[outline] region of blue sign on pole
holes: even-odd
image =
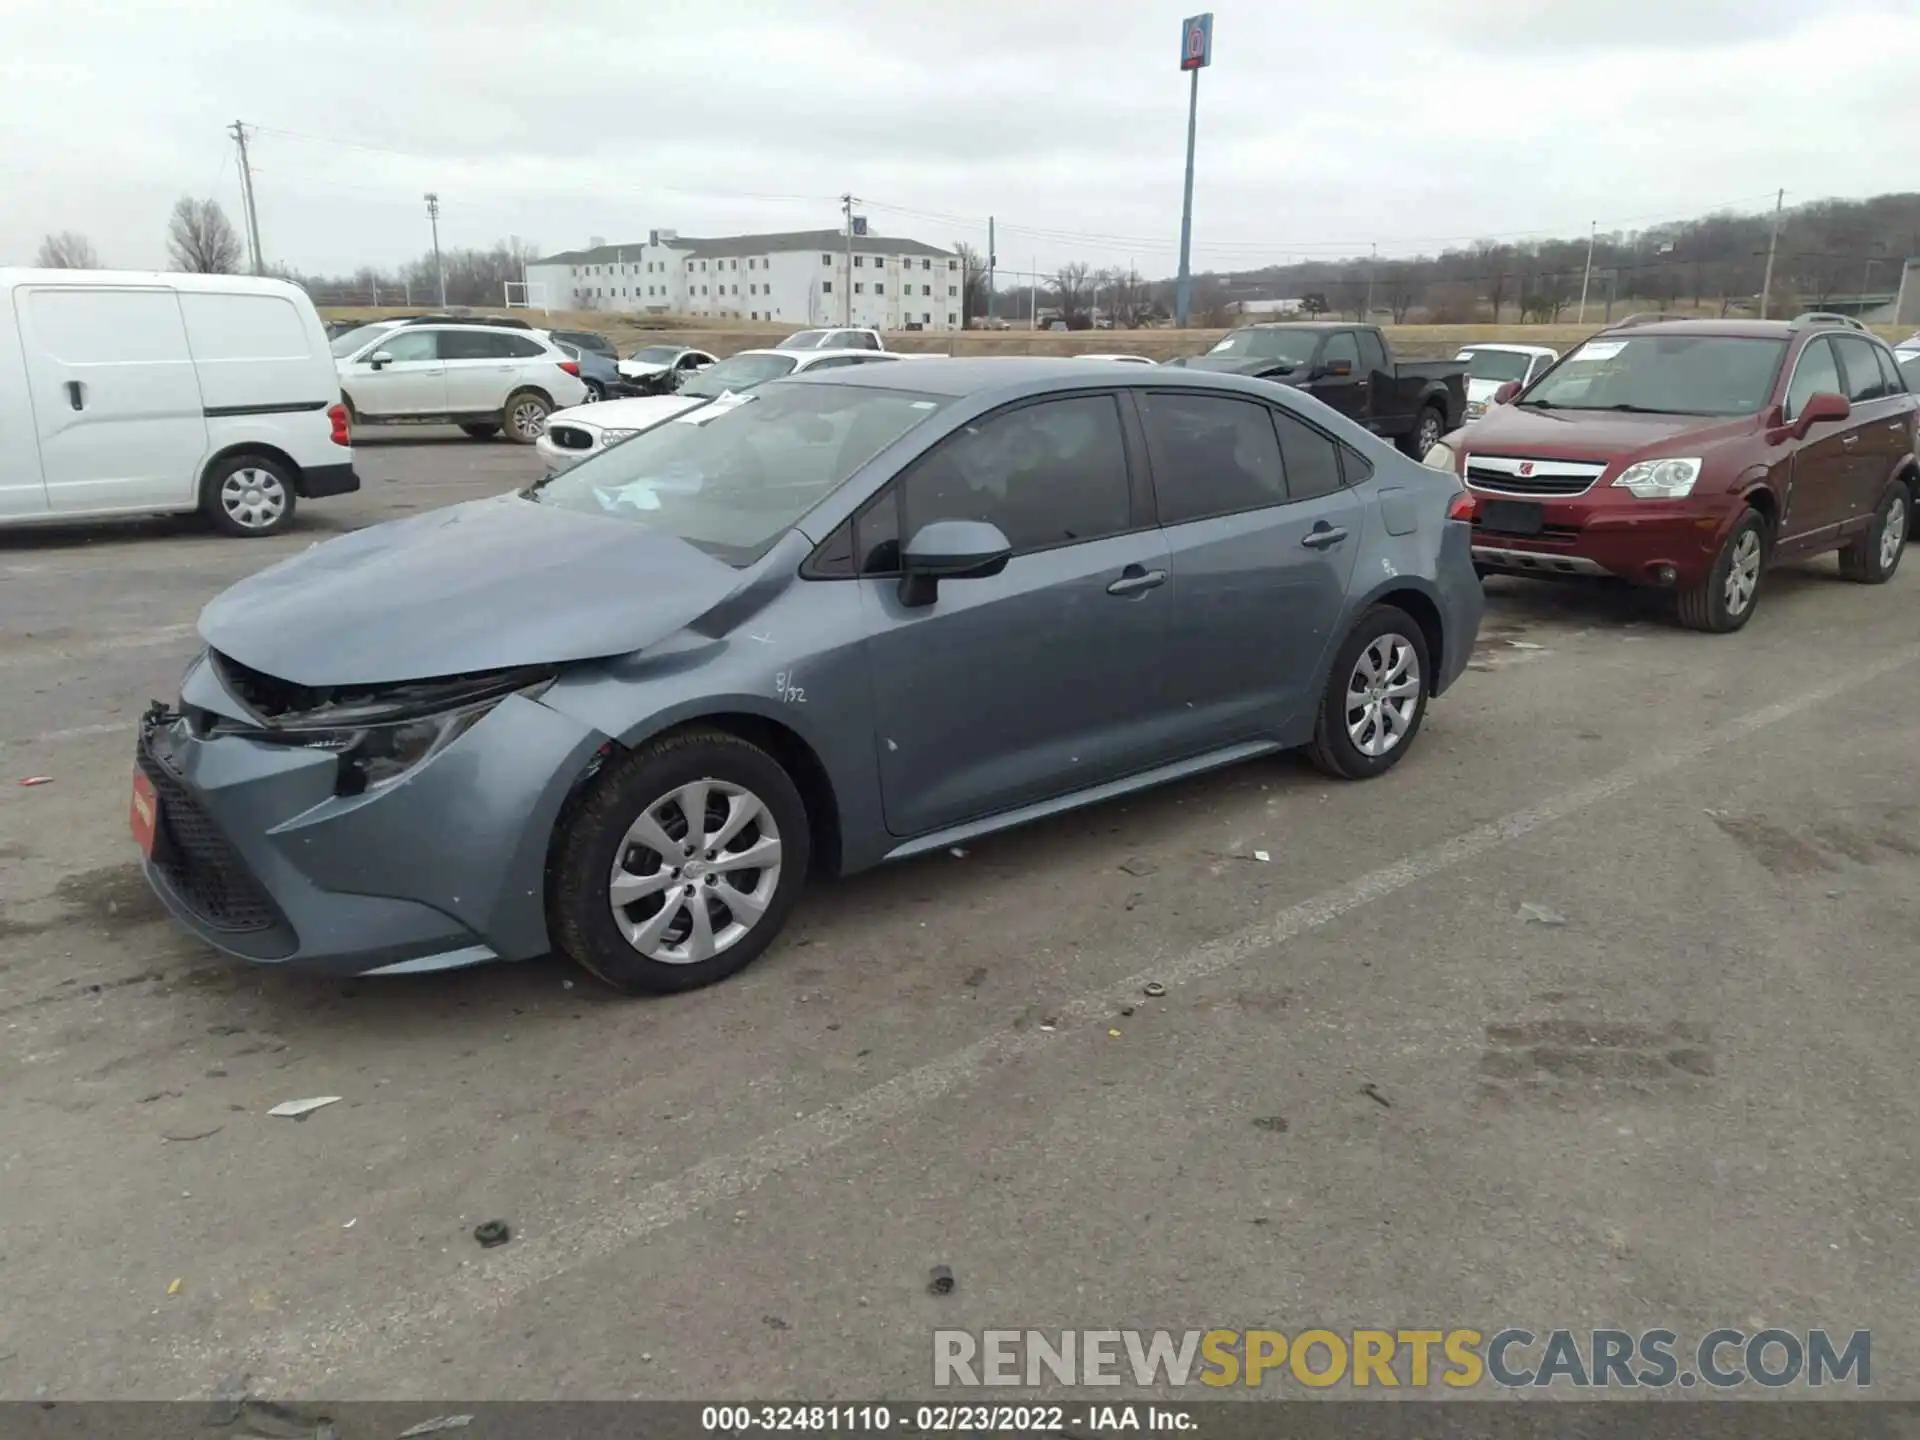
[[[1213,16],[1210,12],[1185,19],[1182,23],[1182,43],[1180,69],[1186,71],[1209,67],[1211,62],[1211,51]]]

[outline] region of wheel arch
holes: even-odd
[[[1428,671],[1425,680],[1430,696],[1439,693],[1433,688],[1445,667],[1447,631],[1443,612],[1437,599],[1425,582],[1410,576],[1399,576],[1385,581],[1350,608],[1345,629],[1330,642],[1318,689],[1324,689],[1335,657],[1347,634],[1370,609],[1380,606],[1392,606],[1408,614],[1419,627],[1429,653]]]
[[[247,456],[258,456],[275,462],[287,468],[296,494],[300,493],[304,472],[303,467],[285,450],[269,442],[251,438],[228,443],[213,452],[201,467],[197,489],[197,499],[204,504],[207,498],[207,487],[216,468],[230,460]]]

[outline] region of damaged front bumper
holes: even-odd
[[[566,798],[607,738],[519,692],[496,699],[402,773],[368,786],[343,775],[349,750],[260,723],[205,656],[188,671],[177,710],[157,703],[141,721],[136,766],[151,796],[151,844],[142,866],[155,892],[181,924],[212,946],[244,960],[343,974],[439,968],[496,958],[523,959],[547,952],[544,877],[549,838]]]

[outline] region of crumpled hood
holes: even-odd
[[[198,622],[205,643],[254,670],[305,686],[373,685],[616,655],[639,650],[672,635],[748,584],[757,570],[738,571],[681,540],[639,524],[504,496],[376,525],[312,547],[229,587],[205,607]]]
[[[668,367],[664,364],[632,360],[622,360],[617,362],[616,367],[621,374],[630,378],[645,378],[658,375],[664,372]]]

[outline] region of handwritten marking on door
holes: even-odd
[[[794,683],[794,672],[778,672],[775,678],[774,692],[777,698],[786,703],[803,704],[806,699],[804,688]]]

